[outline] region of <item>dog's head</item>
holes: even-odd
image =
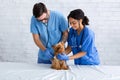
[[[53,47],[53,48],[55,52],[55,54],[62,53],[65,51],[64,44],[65,43],[61,42],[57,44]]]

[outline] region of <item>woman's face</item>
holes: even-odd
[[[80,21],[70,17],[69,20],[70,26],[75,30],[77,30],[79,27],[79,23]]]

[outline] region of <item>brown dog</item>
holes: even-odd
[[[56,59],[58,58],[56,57],[59,53],[63,53],[65,51],[64,44],[65,43],[61,42],[59,43],[53,47],[54,51],[54,58],[52,60],[52,64],[51,68],[58,70],[62,69],[67,70],[68,68],[68,66],[67,66],[65,61],[63,60]]]

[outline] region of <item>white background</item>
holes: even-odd
[[[48,9],[52,10],[56,10],[62,12],[66,18],[67,16],[71,10],[78,8],[80,8],[84,10],[85,14],[90,20],[90,28],[95,32],[96,40],[96,45],[98,49],[101,61],[101,64],[108,65],[120,65],[120,0],[0,0],[0,60],[1,62],[8,61],[17,62],[36,63],[37,59],[37,55],[38,49],[36,45],[34,44],[31,33],[30,32],[30,21],[32,14],[32,10],[33,6],[35,3],[40,1],[45,3],[46,4]]]

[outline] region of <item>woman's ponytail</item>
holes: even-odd
[[[84,16],[82,24],[85,25],[89,25],[89,20],[87,16]]]

